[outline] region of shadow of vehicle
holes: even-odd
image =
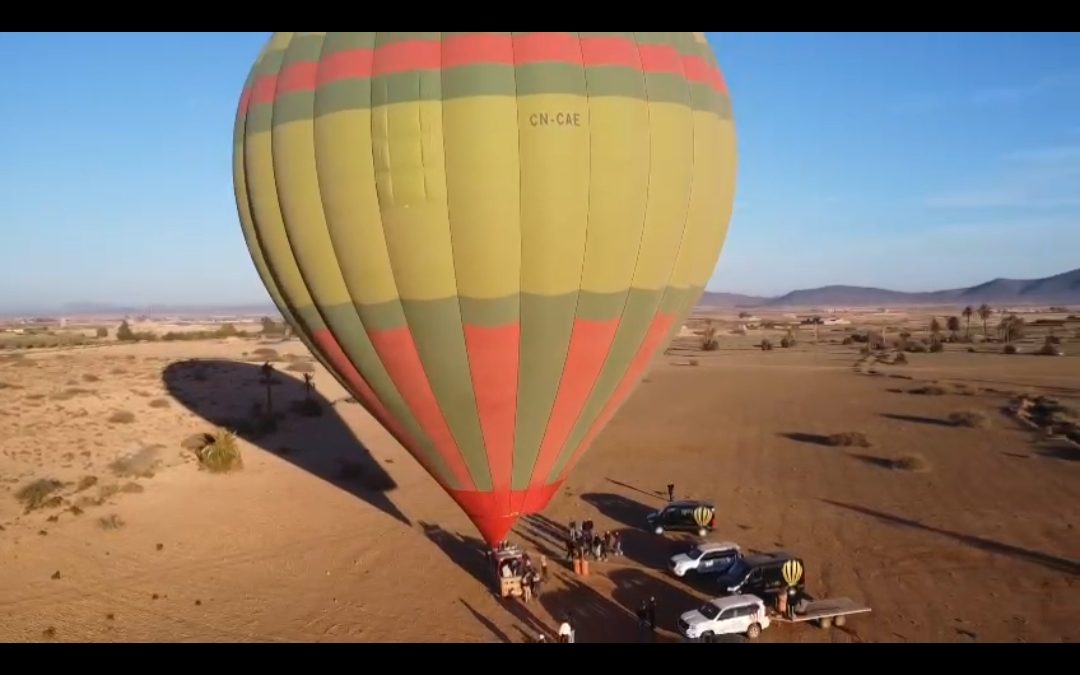
[[[643,602],[647,603],[651,598],[655,599],[657,631],[672,641],[683,641],[677,627],[677,619],[683,613],[702,605],[707,599],[705,595],[696,595],[670,580],[655,576],[639,569],[627,568],[613,571],[608,576],[616,586],[612,593],[613,599],[634,616]]]
[[[605,517],[627,526],[617,529],[621,538],[624,557],[646,567],[657,568],[666,568],[671,556],[684,551],[696,541],[691,535],[674,532],[657,535],[647,529],[646,516],[655,510],[628,497],[612,493],[588,493],[581,496],[582,500],[595,508]],[[605,528],[600,525],[599,529],[601,533]]]
[[[308,392],[304,382],[280,371],[273,371],[270,386],[265,383],[261,365],[225,360],[188,360],[170,363],[162,372],[162,380],[169,394],[185,407],[211,424],[233,430],[238,436],[353,495],[407,525],[409,521],[385,494],[397,487],[395,482],[334,410],[332,403],[316,391]],[[269,387],[273,413],[271,425],[265,426],[263,413]]]

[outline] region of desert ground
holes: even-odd
[[[292,339],[229,338],[0,351],[0,641],[311,641],[522,642],[555,629],[567,609],[574,613],[578,642],[630,642],[638,640],[634,610],[649,595],[657,598],[659,641],[676,641],[675,618],[710,597],[707,583],[672,578],[663,565],[693,538],[645,532],[642,517],[665,502],[665,484],[674,483],[677,496],[714,500],[718,526],[709,539],[737,541],[745,550],[791,550],[805,560],[808,589],[815,597],[848,596],[874,609],[839,628],[773,624],[758,642],[1075,642],[1080,634],[1080,445],[1009,413],[1019,395],[1052,397],[1066,420],[1080,405],[1080,321],[1055,328],[1064,356],[1036,356],[1043,329],[1029,329],[1013,356],[995,342],[946,343],[940,353],[906,353],[907,363],[894,363],[896,349],[872,350],[843,338],[885,325],[887,343],[904,331],[925,336],[930,312],[912,309],[881,315],[851,313],[849,325],[795,328],[796,345],[765,351],[756,346],[766,337],[778,346],[785,330],[750,327],[731,311],[698,316],[662,355],[544,513],[522,519],[511,540],[549,558],[551,575],[540,597],[527,604],[494,598],[474,527],[415,461]],[[275,409],[286,412],[276,432],[240,440],[243,468],[219,474],[203,469],[185,442],[222,424],[239,425],[266,396],[259,370],[265,359],[272,359],[279,383],[271,388]],[[626,557],[592,563],[589,576],[575,577],[561,558],[561,530],[568,521],[588,518],[602,529],[622,530]],[[311,370],[322,416],[300,415],[304,370]],[[717,348],[704,351],[700,331],[712,319]],[[838,433],[857,439],[848,446],[830,438]],[[970,332],[982,335],[981,320],[974,318]]]

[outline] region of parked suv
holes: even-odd
[[[805,586],[804,564],[799,557],[787,552],[778,551],[768,553],[749,555],[740,557],[721,574],[716,579],[725,594],[750,594],[764,598],[789,590],[800,595]]]
[[[727,570],[741,554],[739,546],[731,542],[708,542],[694,546],[686,552],[670,557],[669,568],[676,577],[682,577],[687,573],[692,571],[701,574],[718,574]]]
[[[666,531],[684,531],[695,532],[702,537],[706,536],[715,526],[715,508],[713,504],[707,502],[691,500],[670,502],[661,509],[646,515],[647,526],[657,534],[662,534]]]
[[[677,627],[679,631],[685,638],[693,640],[701,639],[708,640],[716,635],[744,634],[751,639],[757,638],[763,629],[771,625],[763,599],[752,595],[744,594],[713,599],[696,609],[683,613],[678,620]]]

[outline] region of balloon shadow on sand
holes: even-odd
[[[488,546],[478,538],[451,532],[436,524],[418,521],[424,536],[443,552],[449,559],[464,571],[468,572],[474,579],[495,595],[495,573],[490,569],[487,556]],[[555,631],[534,615],[518,598],[499,599],[500,605],[520,623],[517,629],[525,641],[531,641],[541,633],[551,639],[555,636]],[[487,628],[500,641],[511,642],[510,637],[496,627],[493,622],[462,599],[461,601],[479,622]]]
[[[303,380],[274,369],[267,386],[261,364],[209,359],[181,361],[167,365],[162,375],[165,387],[178,402],[213,425],[230,429],[243,439],[346,491],[406,525],[411,524],[385,494],[398,486],[336,412],[331,402],[314,390],[309,393]],[[268,426],[266,413],[268,388],[273,414]]]

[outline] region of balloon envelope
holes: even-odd
[[[503,539],[519,515],[541,511],[701,296],[725,240],[735,185],[736,148],[730,101],[722,75],[703,33],[275,33],[259,56],[242,93],[235,126],[234,186],[243,233],[259,275],[280,310],[315,356],[384,425],[464,510],[490,545]]]

